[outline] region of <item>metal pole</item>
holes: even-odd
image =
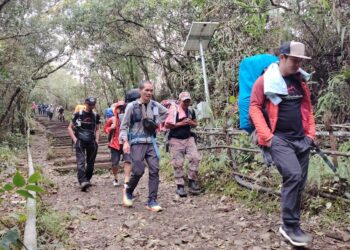
[[[202,67],[204,83],[205,91],[206,102],[208,103],[209,107],[211,107],[209,92],[208,84],[207,79],[206,69],[204,55],[202,41],[200,38],[199,43],[200,51]]]

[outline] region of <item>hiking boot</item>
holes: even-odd
[[[163,210],[162,207],[158,204],[156,200],[152,200],[148,201],[148,202],[146,206],[147,209],[154,212],[158,212]]]
[[[114,179],[113,182],[113,186],[116,187],[120,186],[120,185],[117,179]]]
[[[185,190],[183,185],[178,185],[176,190],[176,194],[177,194],[181,197],[187,197],[187,194]]]
[[[86,192],[87,190],[91,185],[91,183],[89,182],[82,182],[80,186],[81,187],[81,191]]]
[[[310,243],[312,242],[312,237],[304,232],[303,231],[299,226],[287,227],[284,225],[279,228],[279,233],[281,233],[283,237],[287,239],[292,245],[297,246],[306,246]]]
[[[123,201],[124,206],[127,207],[131,207],[133,206],[133,202],[134,198],[133,195],[127,192],[125,188],[124,190]]]
[[[191,180],[190,178],[189,183],[189,192],[194,195],[199,195],[200,193],[200,188],[196,181],[195,180]]]

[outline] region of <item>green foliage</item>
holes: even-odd
[[[14,166],[18,159],[17,158],[14,150],[12,150],[8,147],[6,147],[0,146],[0,172],[4,169],[9,167],[10,166]]]
[[[2,188],[2,190],[9,192],[13,192],[13,191],[25,198],[34,198],[32,194],[28,192],[30,191],[39,192],[44,192],[44,191],[40,186],[34,185],[32,184],[42,179],[41,178],[41,174],[38,172],[36,172],[26,181],[22,174],[18,171],[17,171],[13,177],[12,179],[12,183],[5,183]]]
[[[5,133],[0,136],[0,141],[3,146],[8,147],[11,149],[24,149],[26,146],[26,140],[25,136],[18,132],[14,133],[10,132],[6,132],[8,133]],[[1,149],[1,145],[0,147]]]
[[[38,204],[38,209],[37,228],[39,237],[38,238],[39,244],[44,246],[48,246],[51,242],[48,241],[48,239],[56,239],[60,242],[67,244],[69,240],[67,231],[64,224],[72,220],[69,214],[57,212],[46,207],[41,203]]]
[[[236,163],[241,169],[242,172],[245,173],[250,169],[255,168],[256,166],[256,162],[254,162],[256,155],[255,153],[243,152],[235,151],[234,154],[234,159]],[[246,148],[256,148],[252,145],[250,137],[248,134],[241,134],[239,135],[234,137],[232,141],[232,146]]]
[[[33,173],[30,177],[29,176],[28,183],[35,183],[41,180],[42,178],[40,173],[38,172]]]
[[[350,163],[350,159],[347,157],[338,157],[338,165],[337,172],[334,174],[322,159],[319,155],[315,154],[310,159],[308,177],[308,185],[311,187],[316,186],[320,190],[322,190],[340,195],[344,195],[346,192],[350,195],[350,171],[349,167]],[[342,150],[347,150],[350,144],[348,141],[340,145],[340,151],[347,152],[350,152]]]
[[[36,193],[45,191],[39,186],[33,184],[41,179],[41,176],[39,172],[35,172],[27,181],[21,173],[18,170],[13,177],[11,182],[5,183],[0,189],[0,193],[8,192],[12,194],[14,192],[18,194],[24,198],[30,198],[34,199],[34,196],[28,191],[36,192]],[[17,230],[13,229],[9,229],[1,236],[0,243],[0,249],[3,250],[12,249],[11,246],[18,246],[19,235]],[[19,214],[13,214],[14,217],[21,223],[26,220],[26,216]],[[0,202],[1,205],[1,199]]]
[[[14,187],[11,183],[7,183],[3,186],[3,190],[7,191],[11,191],[15,188]]]
[[[12,180],[13,184],[17,187],[23,187],[25,184],[25,180],[23,176],[17,171],[15,175],[14,175]]]
[[[22,197],[26,198],[30,198],[34,199],[34,196],[27,191],[22,189],[18,189],[20,190],[16,190],[16,193],[20,194]]]
[[[321,117],[325,115],[331,114],[332,122],[337,123],[341,123],[345,122],[349,119],[350,109],[350,101],[349,97],[350,93],[350,70],[347,69],[333,75],[328,82],[328,86],[325,90],[321,92],[318,102],[316,116]]]

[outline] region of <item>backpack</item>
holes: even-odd
[[[82,118],[83,110],[80,110],[78,119],[76,121],[76,135],[78,139],[86,143],[89,143],[94,141],[96,137],[96,128],[97,116],[96,112],[92,111],[94,118],[94,131],[93,131],[86,129],[81,128],[81,122]]]
[[[113,116],[114,116],[114,113],[112,108],[107,108],[105,111],[105,118],[108,119]]]
[[[269,54],[261,54],[249,57],[242,60],[239,67],[239,87],[238,104],[239,114],[240,128],[250,133],[254,131],[254,127],[250,120],[249,114],[250,98],[252,89],[255,82],[264,72],[265,69],[271,64],[279,60],[276,56]]]
[[[143,118],[142,115],[142,111],[138,101],[136,101],[136,100],[132,102],[133,106],[133,109],[131,117],[131,127],[137,122],[142,122],[143,125],[145,130],[149,132],[151,134],[155,135],[156,131],[156,130],[158,126],[155,119],[155,115],[153,112],[153,118]],[[156,106],[154,102],[151,101],[151,108],[152,112],[153,110]]]
[[[140,96],[139,89],[135,88],[137,89],[132,89],[126,92],[125,99],[125,103],[129,103],[134,101],[139,98],[140,98]]]

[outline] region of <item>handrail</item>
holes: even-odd
[[[23,240],[25,248],[22,249],[37,250],[37,242],[36,221],[36,193],[32,191],[29,191],[34,198],[27,198],[27,219],[25,224],[24,235],[24,240]],[[28,122],[27,141],[28,165],[28,179],[34,172],[34,170],[32,157],[30,147],[30,129],[29,124]]]

